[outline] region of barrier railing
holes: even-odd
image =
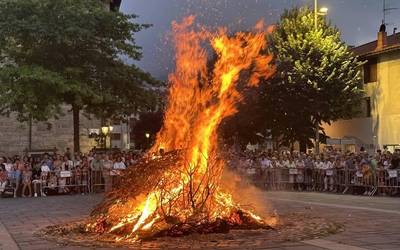
[[[245,170],[240,170],[239,174],[248,176],[248,181],[260,187],[270,190],[328,191],[339,193],[361,193],[372,196],[372,195],[400,193],[400,170],[390,170],[378,169],[372,172],[370,169],[360,170],[330,169],[290,168],[269,168],[264,170],[252,168]],[[53,190],[57,193],[71,193],[69,192],[90,193],[108,191],[117,185],[120,181],[124,170],[105,170],[101,171],[91,170],[72,170],[68,171],[58,171],[42,172],[40,179],[31,181],[35,195],[40,195],[45,196],[45,193]],[[11,184],[10,189],[15,188]]]
[[[374,171],[370,169],[359,170],[331,169],[317,169],[303,168],[299,169],[295,168],[270,168],[263,170],[249,170],[245,172],[249,178],[255,185],[260,186],[268,190],[288,190],[327,191],[341,193],[358,193],[363,192],[363,194],[372,196],[377,194],[388,193],[390,194],[400,192],[400,170],[392,170],[378,169]]]
[[[108,191],[110,190],[120,182],[123,170],[104,170],[100,171],[92,170],[87,170],[73,169],[75,170],[59,171],[42,171],[39,178],[32,180],[30,184],[33,189],[33,196],[46,196],[46,193],[54,191],[53,193],[92,193]],[[20,178],[18,191],[16,186],[17,179],[10,175],[7,181],[7,184],[4,189],[3,193],[5,192],[13,197],[16,192],[21,193],[23,184]]]
[[[109,191],[119,183],[121,179],[121,175],[123,174],[123,170],[117,170],[114,169],[110,170],[94,170],[90,171],[90,192],[98,192]]]
[[[40,180],[33,180],[32,183],[34,187],[34,191],[37,196],[37,189],[41,190],[40,191],[40,195],[44,195],[46,190],[47,192],[52,190],[58,193],[68,193],[72,192],[83,193],[89,193],[90,191],[89,187],[90,179],[90,171],[76,170],[69,170],[67,171],[59,171],[41,172]]]

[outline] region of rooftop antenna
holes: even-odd
[[[383,0],[383,17],[382,24],[387,25],[388,25],[390,24],[386,22],[386,18],[390,13],[390,11],[395,10],[399,9],[398,8],[394,8],[387,5],[386,0]]]

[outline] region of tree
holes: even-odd
[[[314,138],[317,129],[325,135],[321,124],[345,118],[350,118],[356,114],[363,94],[359,68],[362,64],[341,40],[339,31],[323,18],[319,18],[317,30],[314,26],[314,13],[308,8],[294,8],[283,13],[273,33],[268,38],[270,51],[274,56],[274,62],[277,68],[276,73],[268,82],[265,98],[266,116],[270,121],[273,134],[275,138],[279,138],[281,144],[291,145],[294,141],[299,141],[304,146],[311,143],[310,138]]]
[[[238,143],[240,146],[245,147],[249,142],[254,143],[260,143],[264,141],[267,134],[269,123],[265,116],[265,107],[262,101],[262,96],[265,95],[265,85],[262,85],[256,88],[244,88],[240,91],[243,97],[242,102],[237,105],[238,112],[233,116],[226,118],[221,125],[220,130],[225,141],[230,144]],[[265,136],[263,138],[259,135]]]
[[[134,137],[135,145],[138,148],[144,149],[149,148],[156,137],[156,135],[160,130],[162,126],[163,122],[163,113],[159,111],[155,112],[145,112],[139,113],[139,120],[134,123],[132,127],[133,137]],[[145,136],[148,135],[148,138]]]
[[[140,108],[146,109],[154,103],[150,90],[146,87],[146,83],[152,84],[156,82],[149,75],[135,66],[124,63],[122,57],[135,61],[141,58],[140,48],[135,43],[134,34],[149,26],[132,22],[137,16],[107,11],[99,0],[60,0],[56,1],[48,0],[5,0],[0,2],[0,45],[1,65],[0,74],[2,93],[8,93],[0,96],[1,110],[6,113],[16,112],[21,120],[27,120],[29,116],[35,120],[45,120],[51,117],[59,115],[60,106],[64,104],[70,105],[73,113],[74,135],[74,150],[79,152],[79,116],[82,111],[94,114],[103,121],[124,116],[133,112]],[[13,98],[6,98],[17,93]]]

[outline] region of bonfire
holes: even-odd
[[[271,56],[266,53],[266,37],[269,31],[261,22],[257,24],[252,32],[240,32],[229,35],[224,28],[213,31],[194,25],[195,18],[191,16],[186,18],[180,23],[173,23],[173,38],[176,54],[176,71],[169,76],[170,83],[168,105],[165,114],[163,127],[158,134],[154,145],[143,159],[125,173],[119,186],[107,195],[102,203],[93,211],[90,222],[86,226],[87,231],[103,234],[114,234],[117,240],[135,241],[158,236],[177,236],[192,233],[208,233],[227,232],[231,229],[248,229],[271,228],[267,221],[233,200],[232,196],[221,183],[226,163],[219,150],[217,130],[223,119],[236,113],[236,105],[243,99],[237,88],[239,82],[245,82],[250,87],[259,85],[260,80],[268,78],[274,71],[271,61]],[[211,49],[217,57],[211,73],[209,65]]]

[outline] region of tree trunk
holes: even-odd
[[[28,150],[29,152],[32,151],[32,115],[29,116],[28,127]]]
[[[300,148],[300,152],[306,153],[307,151],[307,143],[306,139],[301,139],[299,142]]]
[[[78,106],[74,105],[72,106],[73,118],[73,135],[74,151],[75,153],[79,153],[80,151],[80,119],[79,115],[80,113],[80,109]]]
[[[315,124],[315,129],[316,133],[315,138],[315,153],[316,155],[320,154],[320,143],[319,128],[319,124],[317,121]]]

